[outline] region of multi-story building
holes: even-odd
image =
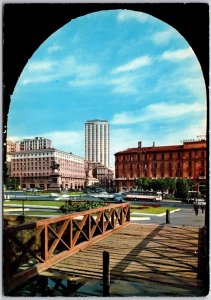
[[[132,148],[119,152],[115,154],[115,183],[117,190],[129,190],[134,187],[136,187],[136,179],[141,177],[156,178],[164,178],[168,177],[177,178],[179,177],[184,178],[194,179],[200,184],[206,184],[206,140],[193,140],[189,141],[184,141],[182,145],[161,146],[157,146],[153,143],[153,147],[142,147],[141,142],[138,142],[138,148]]]
[[[16,143],[11,141],[12,140],[7,140],[6,147],[6,165],[7,169],[6,173],[9,177],[9,175],[11,172],[11,154],[16,151]]]
[[[100,163],[107,167],[109,167],[109,147],[110,149],[109,141],[109,125],[108,121],[104,120],[99,120],[95,119],[97,120],[90,120],[85,123],[85,159],[88,161],[96,163]]]
[[[46,149],[51,148],[51,140],[41,137],[36,137],[33,139],[24,139],[20,141],[17,141],[15,142],[16,146],[16,151],[36,150],[41,149]]]
[[[90,162],[88,164],[89,169],[92,170],[92,174],[94,178],[98,179],[98,180],[100,187],[108,189],[112,187],[113,180],[114,174],[114,172],[109,168],[105,166],[100,163],[96,163]]]
[[[52,170],[51,167],[54,160],[59,166],[59,173],[61,177],[61,189],[80,189],[84,188],[85,177],[84,158],[65,152],[52,148],[47,149],[43,149],[29,150],[18,151],[11,153],[11,171],[10,177],[15,179],[18,183],[19,182],[22,188],[33,188],[35,187],[48,189],[50,185],[51,181],[51,174]]]
[[[7,140],[7,146],[6,144],[7,153],[15,152],[16,150],[16,143],[11,141],[12,140]]]

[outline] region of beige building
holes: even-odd
[[[36,137],[32,139],[25,139],[18,141],[15,142],[16,151],[36,150],[41,149],[47,149],[52,147],[51,144],[52,143],[51,140],[41,137]]]
[[[88,162],[88,167],[91,171],[92,169],[92,176],[98,180],[98,185],[103,188],[111,188],[113,183],[114,172],[109,168],[105,166],[100,163],[98,163]]]
[[[72,189],[76,190],[84,188],[85,176],[84,159],[78,156],[52,148],[47,149],[27,150],[10,153],[11,161],[11,166],[10,177],[16,179],[16,181],[20,183],[22,188],[41,188],[48,189],[51,181],[51,177],[50,176],[52,171],[51,167],[54,160],[59,166],[59,173],[61,177],[61,189]]]

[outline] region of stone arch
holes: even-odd
[[[127,4],[110,3],[106,4],[94,3],[90,4],[80,3],[69,4],[59,3],[40,3],[38,4],[32,3],[26,4],[5,4],[3,12],[3,106],[3,141],[5,144],[6,138],[7,118],[10,102],[10,98],[13,92],[18,79],[24,67],[37,48],[53,33],[60,28],[73,19],[90,13],[103,10],[124,9],[145,12],[167,23],[178,31],[187,41],[193,49],[201,65],[205,80],[207,93],[208,98],[209,72],[209,6],[205,3],[150,3]],[[3,159],[4,165],[6,161],[6,151],[4,151]]]

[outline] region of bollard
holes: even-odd
[[[166,211],[166,224],[169,224],[170,222],[170,211],[168,208]]]
[[[109,252],[105,251],[103,251],[103,296],[106,297],[104,296],[109,296],[110,278],[109,261]]]

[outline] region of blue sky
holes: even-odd
[[[114,166],[114,153],[133,147],[137,147],[138,141],[142,141],[142,146],[151,146],[153,142],[158,145],[181,144],[181,140],[195,138],[199,135],[204,135],[206,131],[206,97],[204,81],[200,65],[192,49],[182,36],[173,28],[167,24],[145,13],[123,10],[113,10],[94,13],[72,20],[49,37],[36,51],[26,65],[19,79],[13,94],[9,112],[8,127],[8,139],[16,140],[41,136],[51,139],[53,147],[84,157],[84,123],[91,119],[107,119],[110,123],[110,134],[111,152],[110,167]]]

